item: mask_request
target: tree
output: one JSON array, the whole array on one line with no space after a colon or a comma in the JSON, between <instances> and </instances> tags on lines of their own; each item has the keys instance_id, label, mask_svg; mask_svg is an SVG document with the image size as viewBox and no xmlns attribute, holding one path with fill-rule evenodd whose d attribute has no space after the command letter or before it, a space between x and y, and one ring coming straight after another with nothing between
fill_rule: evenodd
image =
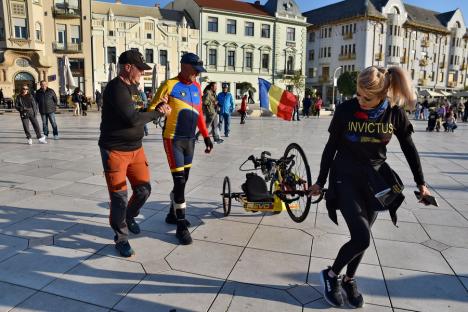
<instances>
[{"instance_id":1,"label":"tree","mask_svg":"<svg viewBox=\"0 0 468 312\"><path fill-rule=\"evenodd\" d=\"M337 85L339 92L346 96L352 96L356 93L358 72L343 72L339 77L337 83Z\"/></svg>"},{"instance_id":2,"label":"tree","mask_svg":"<svg viewBox=\"0 0 468 312\"><path fill-rule=\"evenodd\" d=\"M236 84L237 88L240 89L240 93L243 94L247 93L250 90L255 93L256 91L256 90L250 82L241 82Z\"/></svg>"},{"instance_id":3,"label":"tree","mask_svg":"<svg viewBox=\"0 0 468 312\"><path fill-rule=\"evenodd\" d=\"M285 84L294 86L292 92L299 96L299 98L300 98L305 88L305 76L303 76L301 71L299 70L300 71L295 71L293 75L285 77L283 80Z\"/></svg>"}]
</instances>

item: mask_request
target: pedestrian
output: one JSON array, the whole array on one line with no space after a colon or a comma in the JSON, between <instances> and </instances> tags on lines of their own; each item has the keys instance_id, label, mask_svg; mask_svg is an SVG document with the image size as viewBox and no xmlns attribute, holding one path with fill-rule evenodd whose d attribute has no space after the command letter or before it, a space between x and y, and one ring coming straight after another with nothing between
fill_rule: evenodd
<instances>
[{"instance_id":1,"label":"pedestrian","mask_svg":"<svg viewBox=\"0 0 468 312\"><path fill-rule=\"evenodd\" d=\"M203 93L202 102L202 109L205 119L205 123L208 130L211 128L211 132L210 132L213 136L215 142L219 144L224 142L224 140L220 138L220 130L218 126L219 122L218 106L218 102L216 96L217 85L216 82L210 82L205 88ZM196 140L198 141L200 135L200 131L197 131L196 136Z\"/></svg>"},{"instance_id":2,"label":"pedestrian","mask_svg":"<svg viewBox=\"0 0 468 312\"><path fill-rule=\"evenodd\" d=\"M99 111L101 110L102 104L102 95L100 91L96 89L95 94L95 99L98 112Z\"/></svg>"},{"instance_id":3,"label":"pedestrian","mask_svg":"<svg viewBox=\"0 0 468 312\"><path fill-rule=\"evenodd\" d=\"M252 89L249 89L248 92L248 104L253 104L255 103L253 97L253 93L254 93Z\"/></svg>"},{"instance_id":4,"label":"pedestrian","mask_svg":"<svg viewBox=\"0 0 468 312\"><path fill-rule=\"evenodd\" d=\"M330 179L326 199L328 213L332 220L337 223L336 208L341 211L350 232L351 239L342 246L332 266L324 270L320 274L324 290L324 296L328 303L334 306L343 306L344 302L341 292L342 288L347 296L349 304L356 309L364 305L364 300L357 287L355 276L358 267L371 240L371 227L377 216L377 211L389 209L392 220L396 224L396 210L405 198L401 193L401 183L386 162L386 147L394 133L397 138L412 171L414 179L423 199L430 194L425 182L418 153L411 137L414 130L403 107L414 102L414 95L411 82L406 71L399 67L382 68L373 66L365 69L359 74L357 85L357 97L340 105L335 112L329 128L330 135L323 152L318 179L311 189L312 195L318 195L324 186L330 171ZM338 276L346 265L346 273L339 284Z\"/></svg>"},{"instance_id":5,"label":"pedestrian","mask_svg":"<svg viewBox=\"0 0 468 312\"><path fill-rule=\"evenodd\" d=\"M425 97L423 102L421 106L422 106L422 110L423 118L426 122L428 120L429 112L429 103L427 97Z\"/></svg>"},{"instance_id":6,"label":"pedestrian","mask_svg":"<svg viewBox=\"0 0 468 312\"><path fill-rule=\"evenodd\" d=\"M310 114L310 110L312 106L312 101L311 96L310 94L306 94L305 98L303 100L303 117L309 118Z\"/></svg>"},{"instance_id":7,"label":"pedestrian","mask_svg":"<svg viewBox=\"0 0 468 312\"><path fill-rule=\"evenodd\" d=\"M320 112L322 108L323 104L323 103L322 99L320 95L318 95L315 103L314 106L316 112L317 118L320 118Z\"/></svg>"},{"instance_id":8,"label":"pedestrian","mask_svg":"<svg viewBox=\"0 0 468 312\"><path fill-rule=\"evenodd\" d=\"M228 137L230 132L230 125L231 115L234 110L235 107L233 98L232 94L228 91L228 85L224 84L222 88L222 92L218 94L217 98L219 107L220 107L220 113L222 117L222 121L224 124L224 133L225 137Z\"/></svg>"},{"instance_id":9,"label":"pedestrian","mask_svg":"<svg viewBox=\"0 0 468 312\"><path fill-rule=\"evenodd\" d=\"M79 87L75 87L74 92L73 91L71 99L74 106L74 116L81 116L81 112L82 98L81 96Z\"/></svg>"},{"instance_id":10,"label":"pedestrian","mask_svg":"<svg viewBox=\"0 0 468 312\"><path fill-rule=\"evenodd\" d=\"M81 92L80 91L81 105L81 110L82 116L87 116L88 104L89 102L87 97Z\"/></svg>"},{"instance_id":11,"label":"pedestrian","mask_svg":"<svg viewBox=\"0 0 468 312\"><path fill-rule=\"evenodd\" d=\"M465 109L465 105L462 100L463 99L460 99L458 104L457 107L458 112L458 116L456 116L457 121L458 120L462 120L464 115Z\"/></svg>"},{"instance_id":12,"label":"pedestrian","mask_svg":"<svg viewBox=\"0 0 468 312\"><path fill-rule=\"evenodd\" d=\"M245 121L247 113L247 95L244 95L242 98L241 102L241 106L238 112L240 114L241 118L240 124L245 124Z\"/></svg>"},{"instance_id":13,"label":"pedestrian","mask_svg":"<svg viewBox=\"0 0 468 312\"><path fill-rule=\"evenodd\" d=\"M445 121L443 124L443 125L445 132L454 132L454 131L457 127L455 115L454 116L453 112L449 112L446 114Z\"/></svg>"},{"instance_id":14,"label":"pedestrian","mask_svg":"<svg viewBox=\"0 0 468 312\"><path fill-rule=\"evenodd\" d=\"M29 92L29 86L26 84L24 84L21 89L20 94L16 97L15 102L15 108L19 111L24 131L27 138L27 144L32 145L33 141L29 129L29 123L31 123L34 129L37 138L39 143L46 144L47 142L45 135L41 135L40 128L36 116L39 112L38 106L36 101L33 96Z\"/></svg>"},{"instance_id":15,"label":"pedestrian","mask_svg":"<svg viewBox=\"0 0 468 312\"><path fill-rule=\"evenodd\" d=\"M47 138L49 133L48 125L48 121L50 121L52 127L54 139L56 140L59 139L58 129L55 116L56 109L58 102L56 94L54 90L48 87L47 81L43 80L40 83L40 87L37 91L35 97L37 104L38 102L39 112L40 112L43 126L43 133Z\"/></svg>"},{"instance_id":16,"label":"pedestrian","mask_svg":"<svg viewBox=\"0 0 468 312\"><path fill-rule=\"evenodd\" d=\"M0 88L0 105L2 105L3 107L4 103L4 97L3 90L4 89Z\"/></svg>"},{"instance_id":17,"label":"pedestrian","mask_svg":"<svg viewBox=\"0 0 468 312\"><path fill-rule=\"evenodd\" d=\"M420 119L421 109L421 104L419 101L416 103L414 115L414 119L416 120Z\"/></svg>"},{"instance_id":18,"label":"pedestrian","mask_svg":"<svg viewBox=\"0 0 468 312\"><path fill-rule=\"evenodd\" d=\"M163 142L173 180L173 188L170 194L171 204L165 220L167 224L177 224L176 235L181 245L187 245L193 242L188 228L190 224L186 218L186 213L185 187L188 180L193 158L195 146L195 133L197 126L203 137L206 148L204 153L210 153L213 148L212 142L208 133L202 111L202 104L201 87L196 80L201 72L206 72L202 62L198 56L192 53L185 53L180 60L181 70L177 77L165 81L158 89L149 108L150 111L168 95L168 104L172 109L172 113L167 117L165 126L163 130Z\"/></svg>"},{"instance_id":19,"label":"pedestrian","mask_svg":"<svg viewBox=\"0 0 468 312\"><path fill-rule=\"evenodd\" d=\"M297 95L294 95L296 100L296 106L295 104L292 117L292 121L296 120L299 121L300 121L300 117L299 114L300 108L299 99Z\"/></svg>"},{"instance_id":20,"label":"pedestrian","mask_svg":"<svg viewBox=\"0 0 468 312\"><path fill-rule=\"evenodd\" d=\"M140 233L140 229L135 220L151 192L150 177L147 159L141 143L144 135L143 125L159 117L170 113L170 107L162 102L153 112L141 112L135 109L135 99L139 96L137 86L144 71L151 69L148 65L144 63L142 55L137 51L130 50L122 53L119 57L119 75L107 84L103 96L103 106L101 119L99 145L103 167L110 198L110 214L109 218L110 224L115 233L114 239L115 247L122 257L131 257L134 253L128 241L128 231L136 234ZM131 185L133 193L129 201L127 193L127 178Z\"/></svg>"}]
</instances>

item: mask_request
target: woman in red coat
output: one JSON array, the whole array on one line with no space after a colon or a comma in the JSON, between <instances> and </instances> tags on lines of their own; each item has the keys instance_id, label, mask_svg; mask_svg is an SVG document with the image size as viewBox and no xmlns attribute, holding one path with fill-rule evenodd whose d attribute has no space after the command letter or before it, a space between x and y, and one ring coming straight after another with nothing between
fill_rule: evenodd
<instances>
[{"instance_id":1,"label":"woman in red coat","mask_svg":"<svg viewBox=\"0 0 468 312\"><path fill-rule=\"evenodd\" d=\"M247 95L244 95L242 98L241 106L239 110L238 111L241 116L241 120L240 124L245 124L246 113L247 109Z\"/></svg>"}]
</instances>

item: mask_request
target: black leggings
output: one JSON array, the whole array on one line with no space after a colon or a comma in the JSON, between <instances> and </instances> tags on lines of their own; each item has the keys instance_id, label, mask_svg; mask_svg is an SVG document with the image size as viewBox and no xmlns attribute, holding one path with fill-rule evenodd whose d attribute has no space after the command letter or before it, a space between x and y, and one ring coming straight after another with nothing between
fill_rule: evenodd
<instances>
[{"instance_id":1,"label":"black leggings","mask_svg":"<svg viewBox=\"0 0 468 312\"><path fill-rule=\"evenodd\" d=\"M172 191L174 197L174 201L176 204L180 204L185 203L185 187L188 180L190 169L191 168L185 168L184 171L174 172L172 174L174 186Z\"/></svg>"},{"instance_id":2,"label":"black leggings","mask_svg":"<svg viewBox=\"0 0 468 312\"><path fill-rule=\"evenodd\" d=\"M342 214L346 222L350 232L351 239L341 247L332 267L333 272L338 275L346 265L347 267L346 275L351 278L355 275L357 269L364 255L365 250L369 247L371 238L371 228L378 214L371 208L372 199L372 195L367 185L367 181L354 177L346 177L341 179L341 183L336 183L336 191L338 195L338 204Z\"/></svg>"}]
</instances>

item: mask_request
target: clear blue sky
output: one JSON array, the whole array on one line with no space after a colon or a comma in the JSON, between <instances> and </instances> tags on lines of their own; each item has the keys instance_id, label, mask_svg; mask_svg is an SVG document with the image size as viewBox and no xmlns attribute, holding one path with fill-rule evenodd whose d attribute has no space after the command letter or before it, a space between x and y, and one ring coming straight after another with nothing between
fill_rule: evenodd
<instances>
[{"instance_id":1,"label":"clear blue sky","mask_svg":"<svg viewBox=\"0 0 468 312\"><path fill-rule=\"evenodd\" d=\"M468 24L468 20L466 20L466 17L468 13L468 0L407 0L403 2L410 4L441 12L445 12L453 10L457 8L461 9L465 16L465 23ZM299 5L302 12L320 7L326 5L338 2L340 2L336 0L296 0L296 3ZM159 2L162 8L171 0L122 0L123 3L131 4L146 5L153 5L158 2ZM115 0L101 0L99 1L115 2ZM261 0L262 5L267 2L267 0ZM253 0L251 1L245 1L248 2L254 2Z\"/></svg>"}]
</instances>

